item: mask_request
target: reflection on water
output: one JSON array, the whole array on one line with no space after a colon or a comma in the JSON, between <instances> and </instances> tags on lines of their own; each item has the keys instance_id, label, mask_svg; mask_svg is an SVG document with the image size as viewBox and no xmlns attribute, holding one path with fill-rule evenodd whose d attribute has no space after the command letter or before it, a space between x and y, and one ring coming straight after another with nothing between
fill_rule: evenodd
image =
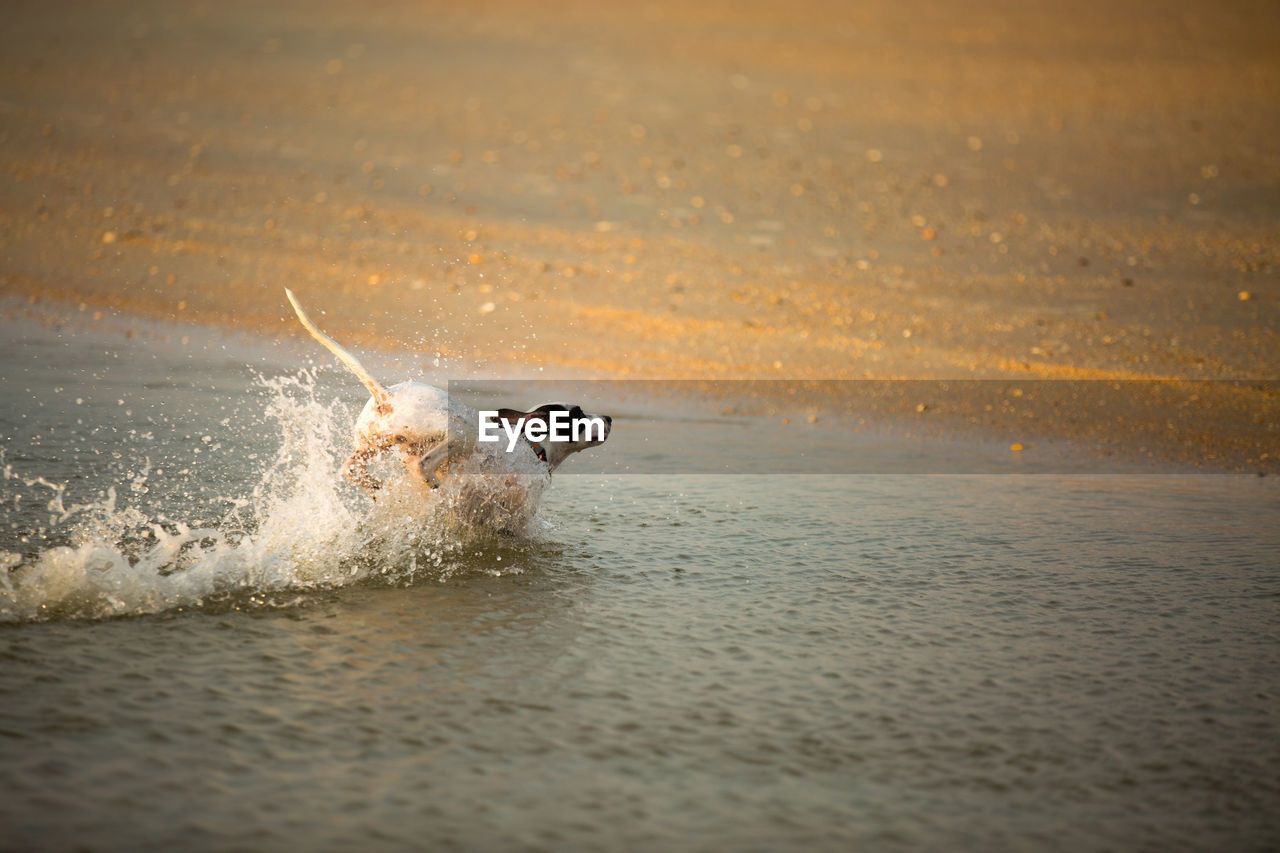
<instances>
[{"instance_id":1,"label":"reflection on water","mask_svg":"<svg viewBox=\"0 0 1280 853\"><path fill-rule=\"evenodd\" d=\"M1272 810L1280 739L1273 711L1280 670L1275 631L1280 589L1279 499L1272 479L1156 476L575 476L559 473L526 537L461 535L407 497L373 507L334 475L360 391L335 375L309 379L263 355L10 327L3 342L4 546L11 559L0 638L0 822L14 847L89 845L173 847L355 847L900 848L1265 848L1280 828ZM68 599L50 586L41 601L13 597L27 571L72 556L89 541L102 551L84 559L83 575L132 580L57 613L37 606ZM86 525L120 522L129 523L85 540Z\"/></svg>"}]
</instances>

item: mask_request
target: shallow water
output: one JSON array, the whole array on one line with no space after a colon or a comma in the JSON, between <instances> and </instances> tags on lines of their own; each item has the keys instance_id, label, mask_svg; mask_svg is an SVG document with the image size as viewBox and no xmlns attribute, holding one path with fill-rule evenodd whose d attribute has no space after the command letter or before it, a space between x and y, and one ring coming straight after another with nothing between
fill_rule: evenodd
<instances>
[{"instance_id":1,"label":"shallow water","mask_svg":"<svg viewBox=\"0 0 1280 853\"><path fill-rule=\"evenodd\" d=\"M6 463L0 543L13 567L0 596L0 816L7 846L480 848L873 849L1268 848L1276 839L1280 570L1279 497L1273 480L1199 475L755 476L573 474L569 461L520 537L452 527L407 494L374 510L334 475L361 391L339 372L298 376L292 350L159 327L137 335L6 325L0 395ZM659 434L671 424L655 414L614 423L616 435ZM768 437L768 425L743 419L738 427Z\"/></svg>"}]
</instances>

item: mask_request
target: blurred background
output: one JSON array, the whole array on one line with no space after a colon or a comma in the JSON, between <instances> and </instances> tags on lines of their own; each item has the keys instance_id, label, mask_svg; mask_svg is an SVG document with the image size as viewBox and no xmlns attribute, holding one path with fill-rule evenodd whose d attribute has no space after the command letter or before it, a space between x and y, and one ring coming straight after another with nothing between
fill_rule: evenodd
<instances>
[{"instance_id":1,"label":"blurred background","mask_svg":"<svg viewBox=\"0 0 1280 853\"><path fill-rule=\"evenodd\" d=\"M1280 17L1269 2L886 2L617 3L53 2L10 8L0 42L0 282L11 296L62 300L74 311L122 311L220 326L297 333L281 291L291 285L334 333L356 344L443 354L498 372L544 366L558 375L723 378L985 377L1270 379L1276 377L1278 212L1280 208ZM1272 421L1271 396L1248 401Z\"/></svg>"}]
</instances>

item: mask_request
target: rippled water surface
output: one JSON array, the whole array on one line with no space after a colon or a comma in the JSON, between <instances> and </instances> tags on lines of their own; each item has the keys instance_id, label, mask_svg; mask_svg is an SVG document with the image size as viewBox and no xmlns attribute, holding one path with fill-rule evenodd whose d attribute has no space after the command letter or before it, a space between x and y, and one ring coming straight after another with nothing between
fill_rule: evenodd
<instances>
[{"instance_id":1,"label":"rippled water surface","mask_svg":"<svg viewBox=\"0 0 1280 853\"><path fill-rule=\"evenodd\" d=\"M340 374L300 375L282 354L249 344L10 326L5 327L0 409L7 465L0 522L0 819L7 847L620 849L1264 849L1280 838L1277 607L1280 602L1280 499L1273 480L1206 476L719 476L573 475L568 462L519 537L461 528L407 492L374 508L335 476L361 390ZM662 419L618 416L614 428L662 435Z\"/></svg>"}]
</instances>

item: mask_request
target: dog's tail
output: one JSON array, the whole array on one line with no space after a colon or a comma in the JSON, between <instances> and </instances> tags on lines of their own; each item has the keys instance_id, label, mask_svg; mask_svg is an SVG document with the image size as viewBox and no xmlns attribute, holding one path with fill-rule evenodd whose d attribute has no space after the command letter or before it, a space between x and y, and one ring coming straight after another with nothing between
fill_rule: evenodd
<instances>
[{"instance_id":1,"label":"dog's tail","mask_svg":"<svg viewBox=\"0 0 1280 853\"><path fill-rule=\"evenodd\" d=\"M329 350L349 369L356 375L371 393L377 410L384 413L391 410L390 395L386 388L374 378L352 354L318 328L306 313L291 290L285 287L285 292L297 315L302 324L314 338Z\"/></svg>"}]
</instances>

